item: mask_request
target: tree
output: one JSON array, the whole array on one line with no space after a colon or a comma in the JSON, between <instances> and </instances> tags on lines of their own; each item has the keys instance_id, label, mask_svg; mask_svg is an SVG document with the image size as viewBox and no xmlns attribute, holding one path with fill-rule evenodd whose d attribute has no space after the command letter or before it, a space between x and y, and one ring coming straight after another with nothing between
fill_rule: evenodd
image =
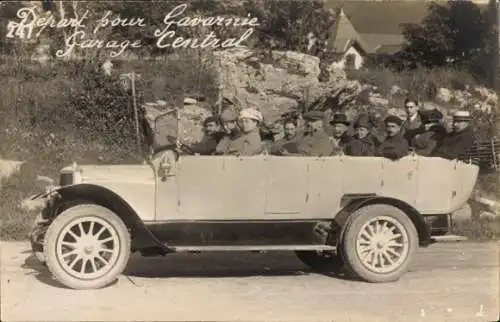
<instances>
[{"instance_id":1,"label":"tree","mask_svg":"<svg viewBox=\"0 0 500 322\"><path fill-rule=\"evenodd\" d=\"M451 67L470 71L481 81L491 83L491 78L488 74L492 68L485 65L485 55L491 55L491 49L486 50L491 42L493 31L497 25L495 8L491 8L483 13L477 5L470 1L449 1L443 4L434 2L430 3L427 15L420 24L407 24L403 26L406 43L401 51L392 63L407 68L416 68L419 64L428 67Z\"/></svg>"},{"instance_id":2,"label":"tree","mask_svg":"<svg viewBox=\"0 0 500 322\"><path fill-rule=\"evenodd\" d=\"M335 12L326 8L323 1L315 0L311 1L289 0L276 1L258 0L247 0L242 7L243 12L240 14L250 14L258 18L260 25L256 28L258 40L257 47L272 49L283 49L304 52L309 52L309 33L312 33L316 41L317 48L314 54L318 55L322 50L322 46L317 45L325 44L331 34L331 29L334 25L336 16Z\"/></svg>"}]
</instances>

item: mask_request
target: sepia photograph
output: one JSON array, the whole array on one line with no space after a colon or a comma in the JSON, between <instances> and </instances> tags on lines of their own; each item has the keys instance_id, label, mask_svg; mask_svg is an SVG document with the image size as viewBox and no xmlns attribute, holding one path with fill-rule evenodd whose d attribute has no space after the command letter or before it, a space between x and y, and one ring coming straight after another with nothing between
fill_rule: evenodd
<instances>
[{"instance_id":1,"label":"sepia photograph","mask_svg":"<svg viewBox=\"0 0 500 322\"><path fill-rule=\"evenodd\" d=\"M500 69L499 0L101 0L5 0L0 3L0 321L486 321L500 321Z\"/></svg>"}]
</instances>

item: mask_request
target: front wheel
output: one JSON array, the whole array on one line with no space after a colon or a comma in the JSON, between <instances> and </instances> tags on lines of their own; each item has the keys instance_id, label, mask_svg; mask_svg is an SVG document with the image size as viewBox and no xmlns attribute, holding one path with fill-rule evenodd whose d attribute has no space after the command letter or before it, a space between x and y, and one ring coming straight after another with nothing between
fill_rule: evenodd
<instances>
[{"instance_id":1,"label":"front wheel","mask_svg":"<svg viewBox=\"0 0 500 322\"><path fill-rule=\"evenodd\" d=\"M115 280L124 270L130 255L130 237L127 228L123 222L115 213L108 209L94 204L80 204L67 209L54 219L46 232L44 244L44 254L48 268L56 279L67 287L75 289L95 289L107 286Z\"/></svg>"},{"instance_id":2,"label":"front wheel","mask_svg":"<svg viewBox=\"0 0 500 322\"><path fill-rule=\"evenodd\" d=\"M377 204L363 207L356 211L346 229L343 239L346 265L350 271L360 278L368 282L378 283L391 282L398 280L408 269L416 253L418 246L418 236L415 226L410 218L398 208L389 205Z\"/></svg>"}]
</instances>

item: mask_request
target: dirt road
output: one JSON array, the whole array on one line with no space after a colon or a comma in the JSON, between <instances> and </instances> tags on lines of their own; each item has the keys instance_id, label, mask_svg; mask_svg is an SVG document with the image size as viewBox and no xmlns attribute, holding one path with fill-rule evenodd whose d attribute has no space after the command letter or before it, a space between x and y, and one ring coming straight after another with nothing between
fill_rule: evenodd
<instances>
[{"instance_id":1,"label":"dirt road","mask_svg":"<svg viewBox=\"0 0 500 322\"><path fill-rule=\"evenodd\" d=\"M50 278L48 271L39 265L31 254L27 243L1 243L1 321L130 321L137 320L162 321L171 320L186 321L190 320L301 321L311 320L336 321L496 321L499 316L499 243L480 244L468 243L434 245L421 251L411 270L399 282L388 284L370 284L312 273L289 253L256 254L252 253L175 254L162 258L149 258L133 257L127 270L117 283L105 289L90 291L76 291L63 288Z\"/></svg>"}]
</instances>

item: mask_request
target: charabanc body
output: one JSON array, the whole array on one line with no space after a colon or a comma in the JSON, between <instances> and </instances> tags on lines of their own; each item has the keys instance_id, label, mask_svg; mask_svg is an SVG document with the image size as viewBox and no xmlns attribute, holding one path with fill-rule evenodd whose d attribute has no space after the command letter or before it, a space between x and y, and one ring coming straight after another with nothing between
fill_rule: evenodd
<instances>
[{"instance_id":1,"label":"charabanc body","mask_svg":"<svg viewBox=\"0 0 500 322\"><path fill-rule=\"evenodd\" d=\"M368 282L384 282L395 281L406 272L418 248L430 245L433 241L429 228L425 221L426 216L447 215L466 203L473 191L479 169L477 165L460 161L410 155L395 161L380 157L356 157L340 156L318 157L258 155L244 157L183 155L168 149L156 153L143 165L74 165L61 170L60 183L36 198L46 198L46 204L34 225L31 237L32 246L58 280L70 288L81 289L105 287L124 271L131 252L137 251L146 256L165 255L174 252L225 251L260 251L273 250L294 251L304 263L319 271L343 268L346 272Z\"/></svg>"}]
</instances>

